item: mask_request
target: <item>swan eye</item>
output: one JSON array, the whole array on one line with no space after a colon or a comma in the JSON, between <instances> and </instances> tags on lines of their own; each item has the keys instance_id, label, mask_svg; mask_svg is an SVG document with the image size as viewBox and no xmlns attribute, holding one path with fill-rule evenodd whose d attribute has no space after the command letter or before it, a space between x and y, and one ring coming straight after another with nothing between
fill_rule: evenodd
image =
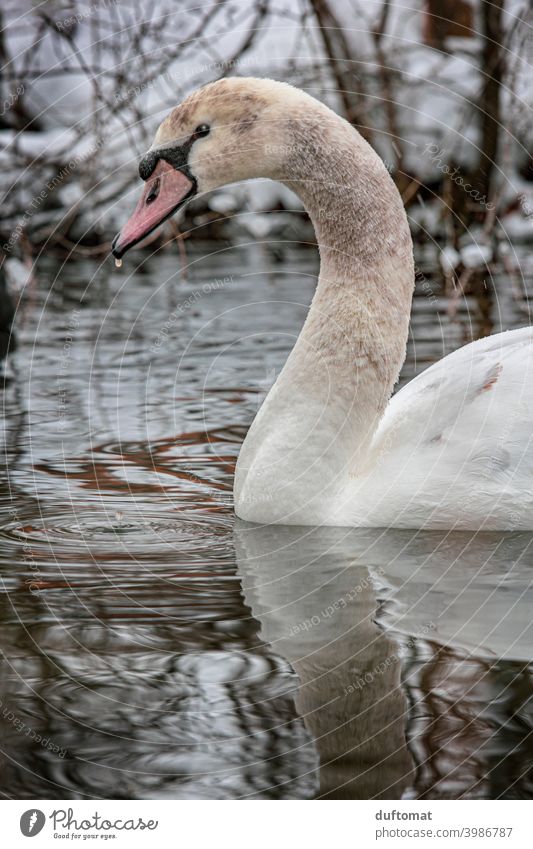
<instances>
[{"instance_id":1,"label":"swan eye","mask_svg":"<svg viewBox=\"0 0 533 849\"><path fill-rule=\"evenodd\" d=\"M205 123L198 125L194 132L194 138L201 138L206 136L210 133L210 129L211 129L209 125Z\"/></svg>"}]
</instances>

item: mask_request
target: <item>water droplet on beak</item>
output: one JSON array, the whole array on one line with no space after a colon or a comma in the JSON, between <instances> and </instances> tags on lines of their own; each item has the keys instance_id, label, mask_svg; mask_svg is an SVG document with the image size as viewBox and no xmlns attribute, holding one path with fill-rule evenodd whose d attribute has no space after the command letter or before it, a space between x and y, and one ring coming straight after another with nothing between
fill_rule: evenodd
<instances>
[{"instance_id":1,"label":"water droplet on beak","mask_svg":"<svg viewBox=\"0 0 533 849\"><path fill-rule=\"evenodd\" d=\"M122 259L115 259L115 264L116 268L121 268L122 266Z\"/></svg>"}]
</instances>

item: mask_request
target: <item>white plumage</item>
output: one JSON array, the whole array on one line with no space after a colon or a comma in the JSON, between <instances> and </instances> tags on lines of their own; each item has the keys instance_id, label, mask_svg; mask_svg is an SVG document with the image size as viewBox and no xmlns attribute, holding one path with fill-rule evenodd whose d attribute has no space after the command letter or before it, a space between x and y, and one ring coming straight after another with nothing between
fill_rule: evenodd
<instances>
[{"instance_id":1,"label":"white plumage","mask_svg":"<svg viewBox=\"0 0 533 849\"><path fill-rule=\"evenodd\" d=\"M220 80L194 93L161 123L152 150L172 150L180 138L195 138L195 127L209 127L209 133L191 145L187 164L192 186L200 192L260 176L279 181L300 195L314 225L321 258L319 282L304 327L285 366L265 400L242 446L235 474L235 511L240 518L261 523L416 528L533 529L533 448L530 441L533 422L533 331L527 327L469 344L427 370L390 400L405 356L414 279L412 241L401 198L383 162L352 126L306 93L272 80L236 78ZM486 247L476 248L476 260L490 258Z\"/></svg>"},{"instance_id":2,"label":"white plumage","mask_svg":"<svg viewBox=\"0 0 533 849\"><path fill-rule=\"evenodd\" d=\"M420 374L391 399L372 443L372 468L362 481L354 482L354 505L362 524L373 526L504 529L509 530L528 529L533 526L533 328L526 327L479 340L457 350Z\"/></svg>"}]
</instances>

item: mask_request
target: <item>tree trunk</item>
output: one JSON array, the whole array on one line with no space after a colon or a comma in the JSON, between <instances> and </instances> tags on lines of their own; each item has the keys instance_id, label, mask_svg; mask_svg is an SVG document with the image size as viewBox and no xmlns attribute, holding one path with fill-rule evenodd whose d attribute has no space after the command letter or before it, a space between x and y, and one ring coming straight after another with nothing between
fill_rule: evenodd
<instances>
[{"instance_id":1,"label":"tree trunk","mask_svg":"<svg viewBox=\"0 0 533 849\"><path fill-rule=\"evenodd\" d=\"M363 137L370 142L372 138L372 130L367 124L367 110L365 100L365 92L361 90L362 86L356 70L357 66L357 59L353 56L342 26L334 14L331 4L326 0L311 0L311 5L318 24L320 34L335 80L339 95L342 101L346 119L356 126Z\"/></svg>"},{"instance_id":2,"label":"tree trunk","mask_svg":"<svg viewBox=\"0 0 533 849\"><path fill-rule=\"evenodd\" d=\"M499 133L501 122L501 87L503 72L503 52L502 48L503 34L502 18L505 0L481 0L481 13L483 37L483 45L481 71L484 79L479 103L480 127L481 135L478 168L476 178L477 188L480 194L490 200L498 152Z\"/></svg>"}]
</instances>

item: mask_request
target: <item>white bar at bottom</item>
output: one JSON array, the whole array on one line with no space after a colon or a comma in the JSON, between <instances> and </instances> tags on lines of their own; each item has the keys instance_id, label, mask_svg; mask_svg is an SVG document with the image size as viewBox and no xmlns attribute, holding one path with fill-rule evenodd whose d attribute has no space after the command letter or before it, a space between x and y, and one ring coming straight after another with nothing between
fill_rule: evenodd
<instances>
[{"instance_id":1,"label":"white bar at bottom","mask_svg":"<svg viewBox=\"0 0 533 849\"><path fill-rule=\"evenodd\" d=\"M175 847L186 846L190 849L272 849L276 845L323 849L337 843L348 849L407 847L411 849L470 847L500 847L525 849L533 844L531 825L531 801L383 801L278 801L275 811L266 801L80 801L1 801L2 845L8 847L43 847L67 845L134 847L144 846Z\"/></svg>"}]
</instances>

